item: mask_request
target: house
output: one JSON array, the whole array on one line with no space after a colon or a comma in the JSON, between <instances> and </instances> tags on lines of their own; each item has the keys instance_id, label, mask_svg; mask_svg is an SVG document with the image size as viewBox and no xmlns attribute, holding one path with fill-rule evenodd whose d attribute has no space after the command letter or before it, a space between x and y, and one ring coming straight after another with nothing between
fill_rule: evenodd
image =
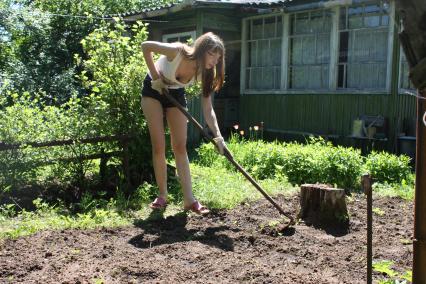
<instances>
[{"instance_id":1,"label":"house","mask_svg":"<svg viewBox=\"0 0 426 284\"><path fill-rule=\"evenodd\" d=\"M247 0L183 0L177 3L122 15L127 21L138 20L150 20L150 39L171 42L196 37L207 31L212 31L223 37L227 49L226 60L226 86L215 98L215 109L223 132L229 131L234 124L239 124L242 130L263 122L265 138L300 139L310 134L322 136L343 145L371 146L396 151L403 141L415 141L414 129L416 101L408 79L408 66L399 45L398 33L401 28L393 0L335 0L331 1L299 0ZM197 99L191 101L190 110L199 120L201 113ZM192 127L189 134L192 142L198 141L199 137ZM360 121L364 128L360 133L356 127Z\"/></svg>"}]
</instances>

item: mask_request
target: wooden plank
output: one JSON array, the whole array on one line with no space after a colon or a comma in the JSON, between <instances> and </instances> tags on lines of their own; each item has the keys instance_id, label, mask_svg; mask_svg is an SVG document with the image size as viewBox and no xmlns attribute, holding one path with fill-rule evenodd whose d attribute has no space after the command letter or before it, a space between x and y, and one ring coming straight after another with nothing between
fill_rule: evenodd
<instances>
[{"instance_id":1,"label":"wooden plank","mask_svg":"<svg viewBox=\"0 0 426 284\"><path fill-rule=\"evenodd\" d=\"M246 70L247 50L247 42L246 44L247 38L247 20L242 20L242 29L241 40L242 38L241 47L241 58L240 87L240 94L243 95L245 90L246 82L247 78L246 77ZM241 111L238 113L242 113Z\"/></svg>"},{"instance_id":2,"label":"wooden plank","mask_svg":"<svg viewBox=\"0 0 426 284\"><path fill-rule=\"evenodd\" d=\"M203 34L204 32L204 15L202 11L197 11L196 16L196 33L197 38Z\"/></svg>"},{"instance_id":3,"label":"wooden plank","mask_svg":"<svg viewBox=\"0 0 426 284\"><path fill-rule=\"evenodd\" d=\"M195 27L197 23L196 20L195 16L193 17L185 17L180 19L176 19L172 20L173 19L167 19L165 20L169 22L155 24L151 23L150 24L153 28L157 28L162 30L165 31L172 29L186 28L191 27Z\"/></svg>"},{"instance_id":4,"label":"wooden plank","mask_svg":"<svg viewBox=\"0 0 426 284\"><path fill-rule=\"evenodd\" d=\"M91 144L105 142L111 142L122 141L127 140L131 138L130 136L122 135L118 135L114 136L108 136L89 138L75 139L59 140L43 142L30 142L20 143L8 144L0 141L0 151L10 150L30 146L36 148L45 147L62 146L76 144Z\"/></svg>"}]
</instances>

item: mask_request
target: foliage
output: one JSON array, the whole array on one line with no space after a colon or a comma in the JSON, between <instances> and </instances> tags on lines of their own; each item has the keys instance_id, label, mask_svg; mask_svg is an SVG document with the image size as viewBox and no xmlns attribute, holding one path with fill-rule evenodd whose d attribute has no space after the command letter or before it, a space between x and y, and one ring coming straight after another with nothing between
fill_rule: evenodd
<instances>
[{"instance_id":1,"label":"foliage","mask_svg":"<svg viewBox=\"0 0 426 284\"><path fill-rule=\"evenodd\" d=\"M288 177L289 182L294 184L323 182L328 183L349 189L358 187L359 178L363 161L359 151L351 148L336 147L322 140L311 139L307 145L303 145L298 143L282 143L276 142L268 143L261 141L252 141L238 140L235 135L229 142L228 146L234 157L250 174L259 179L268 178L273 177L278 174L282 174ZM233 168L223 157L217 158L212 145L203 144L198 150L199 157L197 161L200 165L221 165L222 167Z\"/></svg>"},{"instance_id":2,"label":"foliage","mask_svg":"<svg viewBox=\"0 0 426 284\"><path fill-rule=\"evenodd\" d=\"M200 96L201 92L202 92L201 83L202 82L198 81L196 82L190 86L186 88L185 89L185 93L187 97L188 100L196 97Z\"/></svg>"},{"instance_id":3,"label":"foliage","mask_svg":"<svg viewBox=\"0 0 426 284\"><path fill-rule=\"evenodd\" d=\"M284 152L285 157L283 167L284 173L288 175L289 181L297 184L306 183L314 183L318 182L331 184L341 188L352 189L359 187L359 177L361 173L361 167L363 161L359 151L352 148L345 148L341 146L336 147L320 139L311 139L307 145L303 145L296 143L288 144Z\"/></svg>"},{"instance_id":4,"label":"foliage","mask_svg":"<svg viewBox=\"0 0 426 284\"><path fill-rule=\"evenodd\" d=\"M0 187L4 188L9 185L16 187L36 181L39 176L39 166L51 164L51 169L59 180L66 182L68 176L70 182L79 175L83 175L90 163L82 161L75 163L62 163L58 160L77 158L99 151L100 146L84 144L74 144L62 147L34 148L25 143L32 142L40 142L71 139L77 140L107 133L108 127L103 119L108 108L107 104L101 100L99 96L93 95L82 98L73 97L60 107L54 106L47 106L42 103L44 94L40 93L32 96L28 93L19 94L7 92L8 94L0 100L0 141L10 144L22 144L26 146L21 149L0 152L0 159L2 166L0 173ZM115 145L104 145L104 149L115 149Z\"/></svg>"},{"instance_id":5,"label":"foliage","mask_svg":"<svg viewBox=\"0 0 426 284\"><path fill-rule=\"evenodd\" d=\"M400 284L404 283L405 284L409 282L411 283L412 281L412 273L411 271L407 271L403 274L401 274L391 268L394 264L394 262L385 260L384 261L380 261L373 263L373 270L382 274L388 277L390 277L390 279L382 280L379 281L380 284Z\"/></svg>"},{"instance_id":6,"label":"foliage","mask_svg":"<svg viewBox=\"0 0 426 284\"><path fill-rule=\"evenodd\" d=\"M146 25L139 23L133 25L130 32L135 33L131 39L126 28L120 21L113 24L106 24L92 33L83 41L83 46L89 58L74 57L84 70L80 73L80 77L86 89L91 90L90 94L81 96L76 93L65 103L46 103L48 95L44 93L22 93L6 91L0 102L0 140L9 144L71 139L76 140L93 137L120 134L132 136L128 147L131 154L130 167L137 173L136 182L147 178L148 174L140 176L150 168L150 149L140 145L150 145L147 130L140 108L140 100L139 93L146 67L143 60L140 45L147 37ZM116 151L122 147L116 143L93 145L76 143L65 147L33 148L28 146L18 150L0 152L0 160L5 167L0 174L0 184L3 188L9 185L19 186L36 180L40 175L38 166L54 163L48 169L60 182L73 183L81 187L88 169L93 167L93 163L79 159L86 155L99 153L101 149ZM73 163L57 161L71 158L78 158Z\"/></svg>"},{"instance_id":7,"label":"foliage","mask_svg":"<svg viewBox=\"0 0 426 284\"><path fill-rule=\"evenodd\" d=\"M47 99L59 98L60 103L67 101L71 94L75 92L83 95L84 91L75 79L75 75L79 72L73 61L74 54L85 57L80 41L95 29L102 25L102 19L108 15L115 14L147 8L180 1L164 0L118 0L84 0L80 1L68 0L37 0L33 1L23 0L2 0L0 6L0 74L8 79L10 88L20 92L27 91L31 93L41 90L48 94Z\"/></svg>"},{"instance_id":8,"label":"foliage","mask_svg":"<svg viewBox=\"0 0 426 284\"><path fill-rule=\"evenodd\" d=\"M9 80L9 88L21 92L26 91L33 93L42 90L48 95L45 99L51 104L55 98L62 102L66 101L73 92L83 92L74 78L75 73L72 58L73 52L81 52L81 48L76 43L83 35L88 33L87 27L83 29L81 19L78 25L76 18L74 25L68 25L67 20L61 23L61 19L47 14L32 4L25 5L19 1L14 1L19 3L8 6L8 15L2 23L7 36L2 44L9 47L7 55L0 55L0 57L7 56L8 60L0 62L0 70Z\"/></svg>"},{"instance_id":9,"label":"foliage","mask_svg":"<svg viewBox=\"0 0 426 284\"><path fill-rule=\"evenodd\" d=\"M108 104L109 111L103 119L107 121L113 134L130 136L129 150L132 154L130 158L131 171L138 185L149 174L144 174L150 166L151 160L151 149L145 145L150 145L147 127L140 106L140 92L147 69L140 46L147 38L147 26L141 22L134 23L129 31L122 21L116 18L114 23L104 25L94 31L81 41L83 47L89 58L85 59L77 55L76 62L84 68L80 75L81 80L86 88L99 95L103 101Z\"/></svg>"},{"instance_id":10,"label":"foliage","mask_svg":"<svg viewBox=\"0 0 426 284\"><path fill-rule=\"evenodd\" d=\"M383 152L373 152L368 155L365 166L367 171L370 173L376 182L387 183L399 183L410 180L411 174L410 158L404 155L398 156L389 153Z\"/></svg>"},{"instance_id":11,"label":"foliage","mask_svg":"<svg viewBox=\"0 0 426 284\"><path fill-rule=\"evenodd\" d=\"M147 37L147 26L140 21L131 26L132 38L128 33L124 24L117 19L115 23L110 25L106 24L95 30L81 41L84 50L89 58L85 59L77 55L75 56L76 62L86 68L80 73L80 78L86 89L90 89L93 93L97 93L109 106L110 111L104 119L108 120L113 133L130 133L133 131L140 130L143 125L142 114L140 110L140 91L146 71L146 67L140 45Z\"/></svg>"}]
</instances>

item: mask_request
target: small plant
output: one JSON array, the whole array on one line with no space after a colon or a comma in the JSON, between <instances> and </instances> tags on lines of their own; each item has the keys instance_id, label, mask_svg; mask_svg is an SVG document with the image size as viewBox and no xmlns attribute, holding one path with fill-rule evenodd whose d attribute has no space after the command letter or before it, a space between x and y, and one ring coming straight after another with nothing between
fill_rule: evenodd
<instances>
[{"instance_id":1,"label":"small plant","mask_svg":"<svg viewBox=\"0 0 426 284\"><path fill-rule=\"evenodd\" d=\"M92 281L93 284L102 284L106 283L104 279L100 278L93 278Z\"/></svg>"},{"instance_id":2,"label":"small plant","mask_svg":"<svg viewBox=\"0 0 426 284\"><path fill-rule=\"evenodd\" d=\"M408 270L403 274L398 273L398 272L393 269L392 268L394 262L385 260L384 261L380 261L373 263L373 270L377 272L381 273L388 277L390 277L390 279L381 280L377 283L382 284L402 284L411 283L412 281L412 272Z\"/></svg>"},{"instance_id":3,"label":"small plant","mask_svg":"<svg viewBox=\"0 0 426 284\"><path fill-rule=\"evenodd\" d=\"M268 225L269 227L273 228L277 227L280 223L279 221L273 220L269 222Z\"/></svg>"},{"instance_id":4,"label":"small plant","mask_svg":"<svg viewBox=\"0 0 426 284\"><path fill-rule=\"evenodd\" d=\"M391 261L381 261L373 263L373 270L377 271L377 272L385 274L385 275L390 277L394 277L398 275L398 273L391 268L394 263Z\"/></svg>"},{"instance_id":5,"label":"small plant","mask_svg":"<svg viewBox=\"0 0 426 284\"><path fill-rule=\"evenodd\" d=\"M15 204L5 204L0 206L0 219L3 218L10 218L14 216L15 216L16 213Z\"/></svg>"},{"instance_id":6,"label":"small plant","mask_svg":"<svg viewBox=\"0 0 426 284\"><path fill-rule=\"evenodd\" d=\"M385 215L385 211L381 210L383 209L378 208L374 208L372 209L373 213L374 213L379 216L383 216Z\"/></svg>"}]
</instances>

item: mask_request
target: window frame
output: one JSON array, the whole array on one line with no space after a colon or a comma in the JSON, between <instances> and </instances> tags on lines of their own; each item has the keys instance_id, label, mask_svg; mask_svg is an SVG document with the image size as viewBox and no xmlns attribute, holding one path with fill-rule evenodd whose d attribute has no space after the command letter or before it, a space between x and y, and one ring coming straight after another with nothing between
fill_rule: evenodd
<instances>
[{"instance_id":1,"label":"window frame","mask_svg":"<svg viewBox=\"0 0 426 284\"><path fill-rule=\"evenodd\" d=\"M324 8L307 9L302 11L276 12L265 15L259 15L242 18L241 41L241 64L240 87L240 93L242 96L246 94L290 94L352 94L389 95L391 92L392 65L392 60L394 49L393 43L395 38L395 1L389 0L389 13L388 36L386 68L386 79L385 88L359 89L337 88L338 82L338 60L340 36L340 31L339 26L340 22L340 9L349 5L335 5ZM329 88L325 89L289 89L289 85L288 70L289 66L290 24L290 15L302 12L313 12L323 10L330 10L332 14L330 44L329 82ZM249 21L254 19L267 18L272 16L282 16L282 35L281 74L281 87L279 90L275 89L266 89L258 90L246 88L247 81L246 74L248 55L248 45L247 32ZM360 3L377 3L377 1L360 1Z\"/></svg>"},{"instance_id":2,"label":"window frame","mask_svg":"<svg viewBox=\"0 0 426 284\"><path fill-rule=\"evenodd\" d=\"M289 87L291 81L289 69L296 66L315 66L328 65L328 87L326 88L316 89L320 92L325 91L329 91L331 86L330 84L331 78L330 79L331 73L332 59L333 55L332 50L333 39L332 36L334 25L334 13L333 9L315 9L317 10L297 11L299 12L289 13L289 20L288 33L287 37L288 41L287 56L288 56L287 63L287 88L285 88L289 91L296 91L305 90L307 89L299 88ZM291 58L291 53L292 51L290 47L292 39L307 37L315 37L315 43L317 43L317 36L327 34L328 34L329 48L329 60L327 63L307 64L302 64L298 65L296 64L290 65ZM330 13L331 24L329 32L297 34L292 35L290 30L292 26L291 20L293 16L296 17L296 27L297 25L297 14L308 14L310 20L312 14L320 12L324 15ZM313 91L313 88L309 89Z\"/></svg>"},{"instance_id":3,"label":"window frame","mask_svg":"<svg viewBox=\"0 0 426 284\"><path fill-rule=\"evenodd\" d=\"M368 30L375 31L381 29L386 30L387 34L387 56L384 61L386 64L385 85L384 87L366 88L362 89L352 88L345 87L341 88L338 87L338 77L336 77L336 91L346 91L356 93L360 91L386 93L390 93L391 89L392 65L393 44L394 38L394 1L390 1L389 5L388 12L389 21L387 26L370 28L360 27L362 28L346 29L340 29L340 14L338 21L338 39L340 44L340 37L341 33L351 31L349 30L356 31ZM347 9L351 7L363 7L360 5L364 5L375 4L384 0L372 1L371 0L358 3L354 5L343 5L339 6L339 10L343 8ZM340 75L339 74L339 61L337 57L337 71L336 76ZM348 21L348 15L346 12L346 21ZM337 52L340 52L340 47L339 45ZM348 62L346 62L347 67ZM361 15L364 17L364 14Z\"/></svg>"},{"instance_id":4,"label":"window frame","mask_svg":"<svg viewBox=\"0 0 426 284\"><path fill-rule=\"evenodd\" d=\"M243 19L243 22L245 19L245 25L242 30L244 37L241 41L242 46L242 54L245 53L245 59L241 61L241 76L246 77L248 69L258 68L262 69L261 73L263 78L264 68L270 68L274 69L278 67L281 73L280 80L279 89L263 89L266 91L280 91L282 88L283 77L282 76L283 69L282 68L283 50L282 46L283 42L283 36L284 32L282 30L281 36L278 37L275 33L275 37L254 39L247 39L247 30L250 22L254 20L260 19L275 18L275 29L278 30L278 18L280 18L282 27L283 27L283 22L284 20L283 13L270 13L272 14L264 15L254 16ZM259 66L251 67L247 66L248 59L250 55L248 53L248 47L251 42L256 42L256 46L258 49L258 42L261 40L268 40L268 46L271 47L271 40L276 40L281 38L281 63L277 66L272 65L270 66ZM246 85L240 85L241 89L246 89ZM256 54L256 63L258 60L258 54ZM250 31L252 32L254 28L250 27ZM265 22L262 27L264 32ZM245 79L243 83L248 83ZM255 90L254 88L250 90ZM256 91L261 91L260 89Z\"/></svg>"},{"instance_id":5,"label":"window frame","mask_svg":"<svg viewBox=\"0 0 426 284\"><path fill-rule=\"evenodd\" d=\"M162 42L168 42L167 40L171 38L178 37L178 38L181 37L189 36L193 39L195 40L196 38L196 30L191 30L193 31L179 32L180 33L164 34L162 36Z\"/></svg>"}]
</instances>

